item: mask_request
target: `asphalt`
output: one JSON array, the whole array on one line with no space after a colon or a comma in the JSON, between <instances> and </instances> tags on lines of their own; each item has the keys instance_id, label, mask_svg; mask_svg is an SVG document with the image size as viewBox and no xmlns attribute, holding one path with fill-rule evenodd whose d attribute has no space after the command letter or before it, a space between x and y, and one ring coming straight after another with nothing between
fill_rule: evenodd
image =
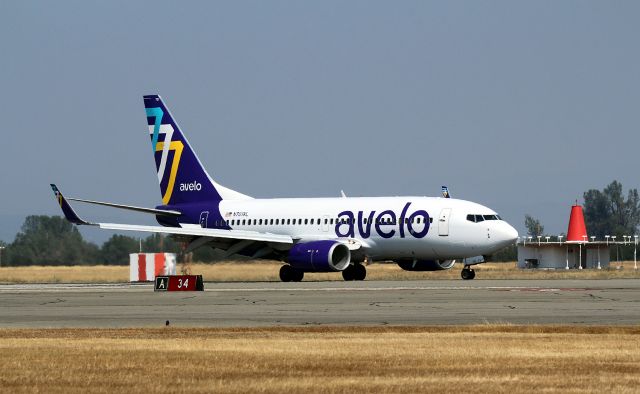
<instances>
[{"instance_id":1,"label":"asphalt","mask_svg":"<svg viewBox=\"0 0 640 394\"><path fill-rule=\"evenodd\" d=\"M640 279L614 280L473 280L326 282L281 283L277 282L226 283L205 283L205 292L154 292L151 284L38 284L0 285L0 328L91 327L162 327L168 319L173 327L259 327L298 325L447 325L491 323L607 325L640 325Z\"/></svg>"}]
</instances>

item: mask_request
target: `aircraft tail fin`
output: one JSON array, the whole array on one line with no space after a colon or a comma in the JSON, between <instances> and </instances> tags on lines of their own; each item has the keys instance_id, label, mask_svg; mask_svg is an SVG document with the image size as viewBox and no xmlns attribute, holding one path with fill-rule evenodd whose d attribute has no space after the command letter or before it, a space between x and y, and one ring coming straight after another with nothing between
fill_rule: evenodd
<instances>
[{"instance_id":1,"label":"aircraft tail fin","mask_svg":"<svg viewBox=\"0 0 640 394\"><path fill-rule=\"evenodd\" d=\"M210 177L159 95L145 95L144 101L149 131L161 192L163 205L170 205L208 201L219 201L223 199L246 199L250 197L219 185Z\"/></svg>"},{"instance_id":2,"label":"aircraft tail fin","mask_svg":"<svg viewBox=\"0 0 640 394\"><path fill-rule=\"evenodd\" d=\"M450 198L451 196L449 190L447 186L443 186L441 187L442 191L442 194L443 198Z\"/></svg>"}]
</instances>

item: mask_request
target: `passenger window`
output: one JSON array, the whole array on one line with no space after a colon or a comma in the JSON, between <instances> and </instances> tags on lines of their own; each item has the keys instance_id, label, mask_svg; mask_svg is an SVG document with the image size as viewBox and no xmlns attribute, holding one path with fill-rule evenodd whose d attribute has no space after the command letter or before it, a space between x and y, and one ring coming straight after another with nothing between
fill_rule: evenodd
<instances>
[{"instance_id":1,"label":"passenger window","mask_svg":"<svg viewBox=\"0 0 640 394\"><path fill-rule=\"evenodd\" d=\"M305 219L304 222L305 225L309 224L308 223L308 219Z\"/></svg>"},{"instance_id":2,"label":"passenger window","mask_svg":"<svg viewBox=\"0 0 640 394\"><path fill-rule=\"evenodd\" d=\"M429 219L429 223L433 223L433 219L431 216Z\"/></svg>"},{"instance_id":3,"label":"passenger window","mask_svg":"<svg viewBox=\"0 0 640 394\"><path fill-rule=\"evenodd\" d=\"M328 219L325 218L324 220L324 224L327 225L328 223Z\"/></svg>"},{"instance_id":4,"label":"passenger window","mask_svg":"<svg viewBox=\"0 0 640 394\"><path fill-rule=\"evenodd\" d=\"M273 225L274 221L273 219L270 219L270 225Z\"/></svg>"},{"instance_id":5,"label":"passenger window","mask_svg":"<svg viewBox=\"0 0 640 394\"><path fill-rule=\"evenodd\" d=\"M310 222L311 225L315 224L314 223L314 219L311 219Z\"/></svg>"}]
</instances>

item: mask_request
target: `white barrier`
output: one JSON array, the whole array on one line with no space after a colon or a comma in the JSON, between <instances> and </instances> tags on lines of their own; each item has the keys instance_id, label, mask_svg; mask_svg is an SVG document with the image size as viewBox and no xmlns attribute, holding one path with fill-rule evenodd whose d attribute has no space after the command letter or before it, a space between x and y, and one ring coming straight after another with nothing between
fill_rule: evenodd
<instances>
[{"instance_id":1,"label":"white barrier","mask_svg":"<svg viewBox=\"0 0 640 394\"><path fill-rule=\"evenodd\" d=\"M150 282L154 281L156 276L167 275L176 275L176 255L173 253L137 253L133 254L130 254L130 282Z\"/></svg>"}]
</instances>

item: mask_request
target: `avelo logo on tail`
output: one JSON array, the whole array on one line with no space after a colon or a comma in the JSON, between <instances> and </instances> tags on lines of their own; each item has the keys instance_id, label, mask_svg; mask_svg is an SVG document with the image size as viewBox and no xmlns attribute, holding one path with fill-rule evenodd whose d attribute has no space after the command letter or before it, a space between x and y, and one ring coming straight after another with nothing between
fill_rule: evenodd
<instances>
[{"instance_id":1,"label":"avelo logo on tail","mask_svg":"<svg viewBox=\"0 0 640 394\"><path fill-rule=\"evenodd\" d=\"M199 191L202 189L202 185L198 182L194 181L190 183L181 183L180 186L179 190L182 191Z\"/></svg>"}]
</instances>

